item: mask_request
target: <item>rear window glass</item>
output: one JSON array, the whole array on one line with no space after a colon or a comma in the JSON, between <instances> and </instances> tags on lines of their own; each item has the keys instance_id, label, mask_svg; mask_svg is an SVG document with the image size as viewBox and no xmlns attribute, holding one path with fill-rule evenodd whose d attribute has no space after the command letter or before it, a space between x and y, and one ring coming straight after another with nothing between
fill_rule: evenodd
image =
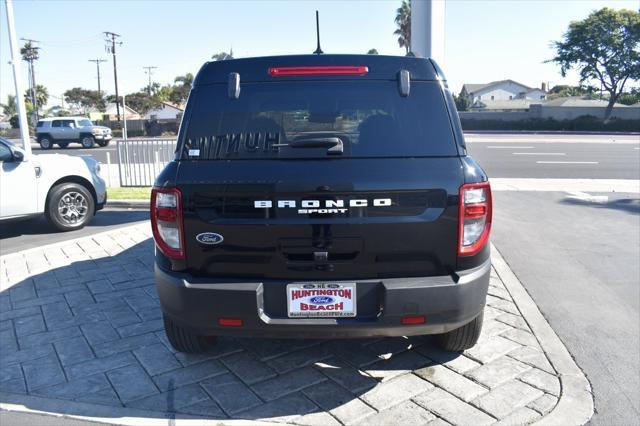
<instances>
[{"instance_id":1,"label":"rear window glass","mask_svg":"<svg viewBox=\"0 0 640 426\"><path fill-rule=\"evenodd\" d=\"M321 81L292 82L242 83L239 99L229 99L227 85L220 84L196 87L190 96L191 113L182 133L182 159L210 159L321 158L453 156L457 154L451 126L440 88L436 82L412 82L410 95L404 98L399 95L396 81Z\"/></svg>"}]
</instances>

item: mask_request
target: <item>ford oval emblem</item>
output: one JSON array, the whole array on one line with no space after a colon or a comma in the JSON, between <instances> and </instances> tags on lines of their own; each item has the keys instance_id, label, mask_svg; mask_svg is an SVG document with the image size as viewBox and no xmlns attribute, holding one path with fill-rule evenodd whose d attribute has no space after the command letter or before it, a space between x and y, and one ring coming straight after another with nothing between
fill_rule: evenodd
<instances>
[{"instance_id":1,"label":"ford oval emblem","mask_svg":"<svg viewBox=\"0 0 640 426\"><path fill-rule=\"evenodd\" d=\"M201 233L196 236L196 239L199 243L209 245L214 245L222 243L224 239L222 235L216 233L208 232L204 232L206 233Z\"/></svg>"},{"instance_id":2,"label":"ford oval emblem","mask_svg":"<svg viewBox=\"0 0 640 426\"><path fill-rule=\"evenodd\" d=\"M334 299L332 297L326 296L314 296L309 299L311 303L316 304L323 304L321 305L333 303Z\"/></svg>"}]
</instances>

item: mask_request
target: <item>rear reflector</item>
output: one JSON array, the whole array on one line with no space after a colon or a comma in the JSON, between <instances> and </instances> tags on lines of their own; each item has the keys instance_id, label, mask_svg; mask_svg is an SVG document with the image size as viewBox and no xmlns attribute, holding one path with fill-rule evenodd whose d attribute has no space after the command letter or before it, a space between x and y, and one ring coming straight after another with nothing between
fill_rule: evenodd
<instances>
[{"instance_id":1,"label":"rear reflector","mask_svg":"<svg viewBox=\"0 0 640 426\"><path fill-rule=\"evenodd\" d=\"M405 325L410 325L423 324L427 321L425 316L405 316L401 318L401 323Z\"/></svg>"},{"instance_id":2,"label":"rear reflector","mask_svg":"<svg viewBox=\"0 0 640 426\"><path fill-rule=\"evenodd\" d=\"M368 66L296 66L294 67L272 67L268 69L268 74L274 77L283 76L297 76L320 75L364 75L368 73Z\"/></svg>"},{"instance_id":3,"label":"rear reflector","mask_svg":"<svg viewBox=\"0 0 640 426\"><path fill-rule=\"evenodd\" d=\"M238 327L239 327L243 326L243 322L242 319L234 318L219 318L217 323L221 326Z\"/></svg>"}]
</instances>

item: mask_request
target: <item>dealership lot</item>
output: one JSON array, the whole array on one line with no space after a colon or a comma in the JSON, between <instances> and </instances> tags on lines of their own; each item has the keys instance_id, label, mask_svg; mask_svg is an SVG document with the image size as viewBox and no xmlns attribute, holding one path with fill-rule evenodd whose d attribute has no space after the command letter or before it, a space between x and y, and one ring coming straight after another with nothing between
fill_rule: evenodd
<instances>
[{"instance_id":1,"label":"dealership lot","mask_svg":"<svg viewBox=\"0 0 640 426\"><path fill-rule=\"evenodd\" d=\"M493 242L591 382L597 412L591 420L594 424L631 424L639 418L639 364L633 354L640 352L637 327L640 273L637 268L639 253L638 218L640 214L640 164L638 135L482 135L468 135L470 152L486 169L494 182L495 213ZM345 347L344 342L286 342L242 340L225 340L221 350L193 364L208 362L223 368L219 380L233 376L262 403L255 408L262 417L304 423L328 421L327 411L334 421L342 421L331 411L343 407L361 406L359 402L374 410L362 419L385 419L383 415L394 415L402 406L426 422L447 417L413 395L379 411L367 402L367 393L382 385L398 382L406 374L424 381L427 374L417 373L424 369L454 372L460 377L488 390L493 389L471 375L473 370L455 372L452 362L437 358L428 339L387 339L379 341L349 341L349 355L336 356L333 364L327 362L326 348ZM92 356L99 357L80 325L67 318L65 322L45 313L53 306L65 302L72 317L82 314L82 309L71 305L65 293L81 290L83 284L94 303L107 310L97 314L96 322L110 325L112 342L126 340L169 351L179 364L168 361L176 371L193 365L169 350L165 343L157 307L139 311L122 298L132 294L146 301L154 296L149 265L135 269L129 262L136 258L134 265L150 263L151 244L141 236L134 242L116 244L113 261L122 262L123 274L118 278L103 280L115 288L122 286L127 290L114 297L122 299L117 307L103 292L94 294L81 274L86 258L65 257L74 265L54 268L72 287L65 289L61 282L51 285L60 287L58 297L49 298L46 289L40 302L19 301L18 305L32 303L40 308L41 324L80 329L77 336L59 335L63 339L84 339ZM332 389L337 382L329 375L332 370L343 371L345 365L359 372L357 377L368 377L376 381L375 388L361 388L343 401L324 407L294 384L292 393L281 397L295 405L299 394L316 414L293 418L290 411L278 411L278 404L263 399L253 388L253 381L234 376L229 360L236 356L251 360L249 373L261 377L261 371L270 371L264 380L294 376L293 371L312 371L321 374L308 373L322 380L313 385ZM46 231L24 232L26 224L17 224L1 232L3 254L80 237L94 235L109 228L113 232L146 219L147 212L105 210L106 221L97 216L95 227L68 234L53 234ZM113 369L126 368L137 363L158 392L139 398L163 398L182 418L191 415L178 407L178 389L188 387L185 402L193 386L201 386L203 393L193 391L203 399L183 406L216 406L224 416L238 417L235 413L227 412L200 382L177 386L175 390L161 389L136 354L141 348L128 348L124 342L123 350L110 357L129 351L133 358ZM427 378L426 383L435 389L423 389L432 395L431 405L442 396L450 397L497 420L495 415L479 406L474 399L467 401L449 389ZM518 330L516 324L504 323L506 316L491 318L487 332L496 334L489 341L515 341L510 336L519 332L508 329L497 332L503 324ZM108 399L119 406L132 405L122 401L113 385L102 403ZM8 384L23 381L22 392L30 392L26 380L3 375L3 392ZM127 317L130 323L112 325L109 308ZM2 289L2 314L12 302L12 290ZM529 401L515 412L543 415ZM510 352L500 357L512 366L512 359L538 369ZM482 360L466 353L457 359L474 361L476 369L485 365ZM505 309L506 303L492 298L488 312L496 309ZM58 353L54 337L42 358ZM500 286L493 277L492 297L499 297ZM1 319L2 329L15 325L16 319ZM147 274L136 288L136 275L145 269ZM16 327L14 334L16 352L22 352ZM59 369L67 381L66 368L57 354ZM89 261L96 264L113 266L106 258ZM67 278L64 268L75 270L79 274ZM273 367L280 362L291 363L291 370L284 367ZM223 389L243 389L232 379L232 384ZM41 298L34 280L33 297ZM519 387L523 380L517 374L513 380ZM35 315L33 311L23 311L28 318ZM79 406L69 414L82 414ZM25 396L13 394L17 403ZM496 363L495 374L504 374ZM96 384L93 391L100 393L103 389ZM204 379L214 381L217 373ZM1 400L8 403L13 400L7 396ZM546 392L547 401L554 394ZM83 151L67 149L66 153ZM606 345L600 342L607 335ZM508 376L515 373L507 369Z\"/></svg>"},{"instance_id":2,"label":"dealership lot","mask_svg":"<svg viewBox=\"0 0 640 426\"><path fill-rule=\"evenodd\" d=\"M102 421L123 422L119 417L135 414L147 418L164 418L169 411L175 419L195 415L215 419L252 419L305 424L383 424L400 419L405 423L437 423L444 420L452 424L536 421L549 413L578 421L590 405L590 394L581 392L583 406L572 406L573 412L560 413L558 402L572 386L561 383L563 367L552 364L555 354L546 350L531 329L541 322L522 316L520 308L535 305L514 301L503 281L493 270L482 338L477 346L461 355L441 352L426 338L401 338L324 341L318 340L222 339L212 351L202 355L187 355L174 352L165 338L152 276L152 243L147 223L1 257L3 282L0 313L3 359L0 386L4 402L27 401L26 409L44 410L50 399L67 400L65 415L86 415L84 403L114 406L112 417ZM20 400L21 393L34 398Z\"/></svg>"}]
</instances>

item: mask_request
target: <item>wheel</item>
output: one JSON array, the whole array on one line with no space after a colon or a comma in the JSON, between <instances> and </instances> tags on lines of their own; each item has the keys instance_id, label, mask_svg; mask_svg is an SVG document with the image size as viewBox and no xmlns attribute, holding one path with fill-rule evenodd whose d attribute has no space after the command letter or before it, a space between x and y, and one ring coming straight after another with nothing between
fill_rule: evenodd
<instances>
[{"instance_id":1,"label":"wheel","mask_svg":"<svg viewBox=\"0 0 640 426\"><path fill-rule=\"evenodd\" d=\"M103 141L97 141L96 143L101 147L105 147L109 145L110 141L106 141L102 140Z\"/></svg>"},{"instance_id":2,"label":"wheel","mask_svg":"<svg viewBox=\"0 0 640 426\"><path fill-rule=\"evenodd\" d=\"M166 335L171 344L177 351L187 353L198 353L206 351L209 348L215 343L215 337L205 336L194 334L176 324L166 316L163 316Z\"/></svg>"},{"instance_id":3,"label":"wheel","mask_svg":"<svg viewBox=\"0 0 640 426\"><path fill-rule=\"evenodd\" d=\"M86 136L82 136L81 140L81 144L83 148L92 148L94 145L95 141L94 137L89 135L84 135Z\"/></svg>"},{"instance_id":4,"label":"wheel","mask_svg":"<svg viewBox=\"0 0 640 426\"><path fill-rule=\"evenodd\" d=\"M44 137L40 137L38 141L40 145L43 150L47 150L52 148L53 144L51 140L48 136L42 136Z\"/></svg>"},{"instance_id":5,"label":"wheel","mask_svg":"<svg viewBox=\"0 0 640 426\"><path fill-rule=\"evenodd\" d=\"M67 142L59 142L58 145L60 148L65 149L68 147L69 143Z\"/></svg>"},{"instance_id":6,"label":"wheel","mask_svg":"<svg viewBox=\"0 0 640 426\"><path fill-rule=\"evenodd\" d=\"M46 216L50 223L56 228L61 231L69 231L83 228L90 220L93 216L95 211L95 205L93 197L87 188L77 183L62 183L52 188L49 193L47 200Z\"/></svg>"},{"instance_id":7,"label":"wheel","mask_svg":"<svg viewBox=\"0 0 640 426\"><path fill-rule=\"evenodd\" d=\"M435 340L440 347L446 351L459 352L472 348L477 342L480 336L483 322L483 312L470 322L459 328L443 334L436 335Z\"/></svg>"}]
</instances>

